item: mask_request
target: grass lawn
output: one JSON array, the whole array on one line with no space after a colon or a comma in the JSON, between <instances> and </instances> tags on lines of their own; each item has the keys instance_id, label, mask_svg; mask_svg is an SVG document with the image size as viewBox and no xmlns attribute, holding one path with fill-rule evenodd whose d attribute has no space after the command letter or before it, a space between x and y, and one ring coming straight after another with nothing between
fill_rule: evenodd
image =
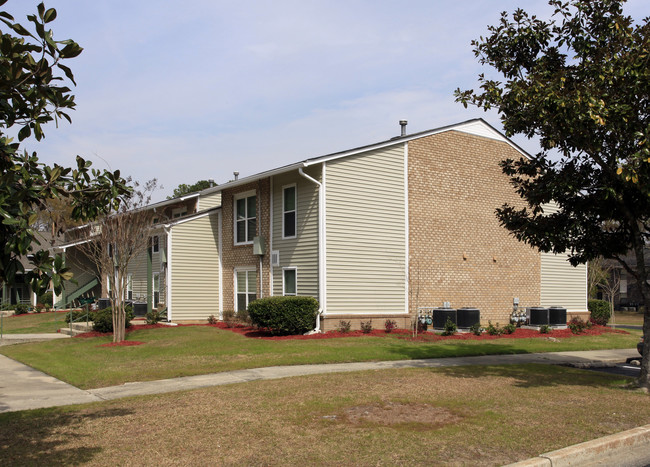
<instances>
[{"instance_id":1,"label":"grass lawn","mask_svg":"<svg viewBox=\"0 0 650 467\"><path fill-rule=\"evenodd\" d=\"M615 311L614 316L615 324L638 325L643 325L643 321L644 317L643 313L636 312L632 311ZM613 324L611 318L609 324Z\"/></svg>"},{"instance_id":2,"label":"grass lawn","mask_svg":"<svg viewBox=\"0 0 650 467\"><path fill-rule=\"evenodd\" d=\"M423 342L400 339L395 336L377 337L370 336L315 340L285 340L277 341L247 338L239 334L213 327L199 326L137 330L128 334L128 340L145 342L144 345L124 347L99 347L111 341L110 337L78 338L0 347L1 353L84 389L116 385L131 381L145 381L241 369L282 365L433 358L459 356L603 349L608 348L635 348L639 333L621 334L606 334L599 336L579 336L557 340L539 338L468 341L451 340L442 342Z\"/></svg>"},{"instance_id":3,"label":"grass lawn","mask_svg":"<svg viewBox=\"0 0 650 467\"><path fill-rule=\"evenodd\" d=\"M650 411L647 394L622 388L625 378L591 371L542 365L410 369L319 375L241 384L77 406L0 414L0 457L6 465L400 465L502 465L532 457L538 454L649 423Z\"/></svg>"},{"instance_id":4,"label":"grass lawn","mask_svg":"<svg viewBox=\"0 0 650 467\"><path fill-rule=\"evenodd\" d=\"M66 326L66 323L64 322L66 313L60 312L48 312L46 313L32 313L7 317L2 317L2 327L3 333L11 334L34 333L55 333L59 329Z\"/></svg>"}]
</instances>

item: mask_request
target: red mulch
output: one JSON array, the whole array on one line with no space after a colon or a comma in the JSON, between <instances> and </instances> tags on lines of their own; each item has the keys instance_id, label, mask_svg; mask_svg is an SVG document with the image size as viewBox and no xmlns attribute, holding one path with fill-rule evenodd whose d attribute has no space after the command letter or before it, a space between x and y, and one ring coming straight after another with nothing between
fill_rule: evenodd
<instances>
[{"instance_id":1,"label":"red mulch","mask_svg":"<svg viewBox=\"0 0 650 467\"><path fill-rule=\"evenodd\" d=\"M124 341L120 342L113 342L100 345L97 347L104 347L133 346L140 345L144 344L144 342L138 341Z\"/></svg>"},{"instance_id":2,"label":"red mulch","mask_svg":"<svg viewBox=\"0 0 650 467\"><path fill-rule=\"evenodd\" d=\"M390 335L395 335L402 339L421 341L468 340L490 340L506 338L512 339L517 338L542 338L546 337L561 338L567 338L577 336L568 329L555 329L548 333L543 334L536 330L518 328L513 334L490 335L485 332L478 336L471 333L460 333L450 336L444 336L430 332L420 332L415 339L412 335L412 331L405 329L394 329L390 334L380 329L376 329L366 334L359 330L344 333L337 331L308 335L295 335L281 336L273 335L269 330L256 328L251 326L237 325L233 327L227 327L222 321L215 324L179 324L178 327L191 326L201 326L214 327L235 332L249 338L255 338L269 340L301 340L328 339L346 337L356 337L373 336L378 337ZM628 334L625 330L613 329L603 326L593 325L591 329L587 329L578 335L600 335L606 333ZM171 328L162 324L154 325L134 325L127 329L127 333L136 330L162 328ZM74 337L88 338L112 335L112 333L101 333L93 331L81 334ZM136 345L134 344L120 344L124 345Z\"/></svg>"}]
</instances>

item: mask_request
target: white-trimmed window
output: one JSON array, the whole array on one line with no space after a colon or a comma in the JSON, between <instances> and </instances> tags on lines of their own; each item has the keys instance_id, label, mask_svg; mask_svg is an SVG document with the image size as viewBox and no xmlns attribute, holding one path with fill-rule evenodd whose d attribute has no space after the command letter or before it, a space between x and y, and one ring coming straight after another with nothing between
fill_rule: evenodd
<instances>
[{"instance_id":1,"label":"white-trimmed window","mask_svg":"<svg viewBox=\"0 0 650 467\"><path fill-rule=\"evenodd\" d=\"M181 207L172 209L172 218L178 218L187 214L187 207L185 206Z\"/></svg>"},{"instance_id":2,"label":"white-trimmed window","mask_svg":"<svg viewBox=\"0 0 650 467\"><path fill-rule=\"evenodd\" d=\"M133 298L133 281L132 274L128 274L127 276L126 293L126 299L128 300L132 300Z\"/></svg>"},{"instance_id":3,"label":"white-trimmed window","mask_svg":"<svg viewBox=\"0 0 650 467\"><path fill-rule=\"evenodd\" d=\"M235 288L236 294L235 298L236 304L235 302L236 311L247 309L249 303L256 299L257 275L255 269L235 269Z\"/></svg>"},{"instance_id":4,"label":"white-trimmed window","mask_svg":"<svg viewBox=\"0 0 650 467\"><path fill-rule=\"evenodd\" d=\"M251 244L256 234L256 197L255 192L250 192L241 194L235 197L234 204L234 244Z\"/></svg>"},{"instance_id":5,"label":"white-trimmed window","mask_svg":"<svg viewBox=\"0 0 650 467\"><path fill-rule=\"evenodd\" d=\"M160 252L159 251L159 238L158 236L155 236L151 237L151 249L152 253Z\"/></svg>"},{"instance_id":6,"label":"white-trimmed window","mask_svg":"<svg viewBox=\"0 0 650 467\"><path fill-rule=\"evenodd\" d=\"M111 282L110 275L107 275L106 278L106 288L107 294L110 299L111 296L111 291L112 293L111 286Z\"/></svg>"},{"instance_id":7,"label":"white-trimmed window","mask_svg":"<svg viewBox=\"0 0 650 467\"><path fill-rule=\"evenodd\" d=\"M287 267L283 269L283 295L297 295L297 268L293 267Z\"/></svg>"},{"instance_id":8,"label":"white-trimmed window","mask_svg":"<svg viewBox=\"0 0 650 467\"><path fill-rule=\"evenodd\" d=\"M297 225L296 221L297 217L297 213L296 209L297 203L297 193L296 184L283 187L283 238L296 238Z\"/></svg>"},{"instance_id":9,"label":"white-trimmed window","mask_svg":"<svg viewBox=\"0 0 650 467\"><path fill-rule=\"evenodd\" d=\"M157 307L157 306L160 301L160 273L154 271L153 276L153 307Z\"/></svg>"}]
</instances>

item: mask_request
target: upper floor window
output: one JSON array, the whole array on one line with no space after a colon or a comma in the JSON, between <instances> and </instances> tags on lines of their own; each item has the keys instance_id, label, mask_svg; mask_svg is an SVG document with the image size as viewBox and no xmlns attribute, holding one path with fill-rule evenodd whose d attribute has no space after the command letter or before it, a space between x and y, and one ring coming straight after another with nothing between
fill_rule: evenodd
<instances>
[{"instance_id":1,"label":"upper floor window","mask_svg":"<svg viewBox=\"0 0 650 467\"><path fill-rule=\"evenodd\" d=\"M159 251L159 238L158 236L155 236L151 237L151 245L152 253L160 252Z\"/></svg>"},{"instance_id":2,"label":"upper floor window","mask_svg":"<svg viewBox=\"0 0 650 467\"><path fill-rule=\"evenodd\" d=\"M184 207L174 208L172 211L172 218L178 218L187 214L187 208L185 205Z\"/></svg>"},{"instance_id":3,"label":"upper floor window","mask_svg":"<svg viewBox=\"0 0 650 467\"><path fill-rule=\"evenodd\" d=\"M235 200L235 243L238 244L252 243L256 233L256 198L255 194L246 196L245 194Z\"/></svg>"},{"instance_id":4,"label":"upper floor window","mask_svg":"<svg viewBox=\"0 0 650 467\"><path fill-rule=\"evenodd\" d=\"M296 236L296 209L297 199L296 186L292 185L283 188L283 238L292 238Z\"/></svg>"}]
</instances>

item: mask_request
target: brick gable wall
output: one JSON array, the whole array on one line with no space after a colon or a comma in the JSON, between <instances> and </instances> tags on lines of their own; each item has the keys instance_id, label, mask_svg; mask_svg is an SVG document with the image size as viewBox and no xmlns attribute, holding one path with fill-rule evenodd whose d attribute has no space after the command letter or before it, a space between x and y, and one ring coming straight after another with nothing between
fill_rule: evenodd
<instances>
[{"instance_id":1,"label":"brick gable wall","mask_svg":"<svg viewBox=\"0 0 650 467\"><path fill-rule=\"evenodd\" d=\"M481 321L486 324L489 320L503 324L508 322L514 296L525 306L539 305L540 298L540 253L513 238L499 223L495 216L495 209L505 203L521 206L521 201L498 165L501 160L508 158L519 158L520 154L507 143L455 131L450 131L410 141L408 146L409 236L409 309L415 314L419 306L442 306L444 301L450 301L453 308L476 307L481 310Z\"/></svg>"}]
</instances>

